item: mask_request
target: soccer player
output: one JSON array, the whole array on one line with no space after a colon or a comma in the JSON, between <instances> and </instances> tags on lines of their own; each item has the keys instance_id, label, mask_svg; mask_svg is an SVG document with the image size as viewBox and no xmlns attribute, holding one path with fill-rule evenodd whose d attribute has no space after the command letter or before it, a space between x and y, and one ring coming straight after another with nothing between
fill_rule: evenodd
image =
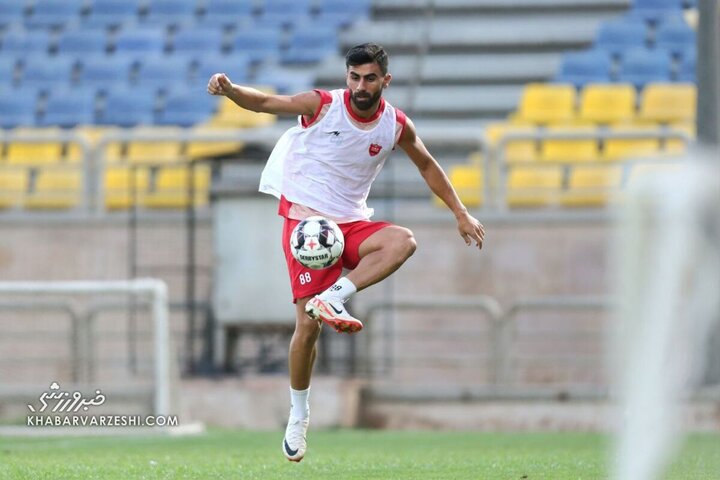
<instances>
[{"instance_id":1,"label":"soccer player","mask_svg":"<svg viewBox=\"0 0 720 480\"><path fill-rule=\"evenodd\" d=\"M300 461L307 451L306 435L309 419L309 389L312 370L317 352L316 343L323 321L339 332L352 333L360 331L364 325L346 310L344 304L353 294L386 278L401 266L416 250L416 242L410 229L384 222L370 220L374 210L368 208L366 202L371 185L390 153L397 145L406 152L431 190L446 203L456 217L459 234L468 246L483 247L484 229L480 222L468 213L442 169L423 144L412 121L401 111L384 100L382 93L390 84L392 76L388 71L388 55L380 45L368 43L352 47L346 54L346 89L327 91L317 89L291 96L266 94L255 89L234 84L223 72L210 77L207 89L210 94L226 96L242 108L257 112L298 115L298 125L289 129L278 141L261 176L260 191L279 197L279 214L285 218L282 242L288 267L296 310L296 324L289 350L291 410L283 445L283 453L290 461ZM340 226L345 238L345 248L341 258L334 266L321 270L308 269L295 260L290 252L289 235L301 220L312 215L320 215L333 220ZM352 271L340 279L343 267Z\"/></svg>"}]
</instances>

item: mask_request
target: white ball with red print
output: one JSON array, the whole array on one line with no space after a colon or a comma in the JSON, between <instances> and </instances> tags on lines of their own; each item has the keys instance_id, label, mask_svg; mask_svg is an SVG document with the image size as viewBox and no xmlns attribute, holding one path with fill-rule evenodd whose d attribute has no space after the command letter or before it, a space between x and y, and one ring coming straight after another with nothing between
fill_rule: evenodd
<instances>
[{"instance_id":1,"label":"white ball with red print","mask_svg":"<svg viewBox=\"0 0 720 480\"><path fill-rule=\"evenodd\" d=\"M305 267L317 270L333 266L341 256L344 249L344 236L337 224L333 221L321 216L311 216L302 221L294 228L290 237L290 243L291 251L295 259Z\"/></svg>"}]
</instances>

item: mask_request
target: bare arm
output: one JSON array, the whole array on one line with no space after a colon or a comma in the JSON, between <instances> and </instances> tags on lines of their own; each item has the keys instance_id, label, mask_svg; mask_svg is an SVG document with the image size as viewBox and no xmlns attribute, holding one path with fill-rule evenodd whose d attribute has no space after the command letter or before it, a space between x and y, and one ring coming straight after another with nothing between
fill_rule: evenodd
<instances>
[{"instance_id":1,"label":"bare arm","mask_svg":"<svg viewBox=\"0 0 720 480\"><path fill-rule=\"evenodd\" d=\"M453 212L458 223L458 230L468 246L474 241L481 249L484 237L484 229L481 223L469 214L440 166L427 149L416 133L415 127L409 117L406 121L406 126L398 144L406 153L417 167L428 186Z\"/></svg>"},{"instance_id":2,"label":"bare arm","mask_svg":"<svg viewBox=\"0 0 720 480\"><path fill-rule=\"evenodd\" d=\"M226 96L242 108L256 112L275 114L307 115L312 116L320 105L320 95L315 91L304 92L293 96L268 94L253 88L233 84L225 74L217 73L210 78L207 88L208 94Z\"/></svg>"}]
</instances>

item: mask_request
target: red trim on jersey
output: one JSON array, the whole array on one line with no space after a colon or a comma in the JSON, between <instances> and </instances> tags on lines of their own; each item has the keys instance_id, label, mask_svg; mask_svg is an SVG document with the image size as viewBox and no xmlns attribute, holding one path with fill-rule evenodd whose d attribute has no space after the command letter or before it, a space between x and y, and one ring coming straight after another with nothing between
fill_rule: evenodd
<instances>
[{"instance_id":1,"label":"red trim on jersey","mask_svg":"<svg viewBox=\"0 0 720 480\"><path fill-rule=\"evenodd\" d=\"M396 106L395 110L396 114L396 121L402 126L398 140L402 139L406 126L407 118L404 112L399 109Z\"/></svg>"},{"instance_id":2,"label":"red trim on jersey","mask_svg":"<svg viewBox=\"0 0 720 480\"><path fill-rule=\"evenodd\" d=\"M353 119L359 122L364 123L368 123L372 122L376 120L380 117L383 112L385 108L385 103L384 98L380 97L380 102L377 110L372 116L368 118L364 118L357 115L352 109L350 101L350 91L345 89L344 96L344 103L348 112Z\"/></svg>"},{"instance_id":3,"label":"red trim on jersey","mask_svg":"<svg viewBox=\"0 0 720 480\"><path fill-rule=\"evenodd\" d=\"M305 115L301 116L301 123L304 128L308 127L315 123L324 105L328 104L332 102L332 94L328 91L317 89L312 90L316 92L320 95L320 103L316 111L312 117L308 120Z\"/></svg>"}]
</instances>

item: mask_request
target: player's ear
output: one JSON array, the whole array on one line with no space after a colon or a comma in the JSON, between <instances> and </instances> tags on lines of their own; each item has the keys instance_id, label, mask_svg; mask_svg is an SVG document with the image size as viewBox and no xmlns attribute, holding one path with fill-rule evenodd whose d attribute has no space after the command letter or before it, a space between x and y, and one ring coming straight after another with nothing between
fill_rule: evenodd
<instances>
[{"instance_id":1,"label":"player's ear","mask_svg":"<svg viewBox=\"0 0 720 480\"><path fill-rule=\"evenodd\" d=\"M392 75L389 73L388 73L384 76L383 83L383 88L387 88L389 85L392 79Z\"/></svg>"}]
</instances>

